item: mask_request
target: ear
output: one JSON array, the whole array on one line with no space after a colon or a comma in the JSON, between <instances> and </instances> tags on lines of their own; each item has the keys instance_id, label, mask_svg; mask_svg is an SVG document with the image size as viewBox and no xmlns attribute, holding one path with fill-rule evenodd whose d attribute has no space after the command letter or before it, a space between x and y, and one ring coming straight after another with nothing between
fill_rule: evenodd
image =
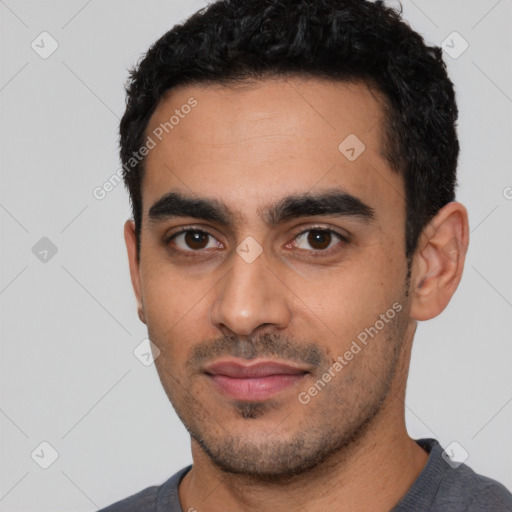
<instances>
[{"instance_id":1,"label":"ear","mask_svg":"<svg viewBox=\"0 0 512 512\"><path fill-rule=\"evenodd\" d=\"M450 202L441 209L423 230L413 261L413 267L411 283L411 317L417 320L426 320L436 317L445 309L458 286L462 275L466 253L469 242L469 228L466 208L459 202Z\"/></svg>"},{"instance_id":2,"label":"ear","mask_svg":"<svg viewBox=\"0 0 512 512\"><path fill-rule=\"evenodd\" d=\"M145 324L144 308L142 299L140 275L140 263L137 258L137 253L135 229L135 225L133 220L126 220L124 227L124 236L127 249L129 264L131 280L137 302L138 312L139 319Z\"/></svg>"}]
</instances>

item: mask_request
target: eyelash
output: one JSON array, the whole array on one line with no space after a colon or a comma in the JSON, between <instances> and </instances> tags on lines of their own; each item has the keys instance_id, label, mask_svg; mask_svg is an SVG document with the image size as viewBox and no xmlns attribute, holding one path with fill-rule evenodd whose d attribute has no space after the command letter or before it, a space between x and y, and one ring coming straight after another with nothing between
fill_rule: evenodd
<instances>
[{"instance_id":1,"label":"eyelash","mask_svg":"<svg viewBox=\"0 0 512 512\"><path fill-rule=\"evenodd\" d=\"M191 226L185 226L164 240L165 245L169 247L174 253L178 253L186 257L198 257L204 250L185 250L170 248L170 242L180 234L191 232L204 234L214 238L216 237L207 231ZM342 244L346 244L350 242L349 237L335 230L318 226L313 226L294 235L293 240L294 241L301 236L311 231L318 231L324 233L330 233L338 237ZM325 250L310 250L301 249L302 251L306 251L315 257L329 255L334 251L340 249L335 249L337 245Z\"/></svg>"}]
</instances>

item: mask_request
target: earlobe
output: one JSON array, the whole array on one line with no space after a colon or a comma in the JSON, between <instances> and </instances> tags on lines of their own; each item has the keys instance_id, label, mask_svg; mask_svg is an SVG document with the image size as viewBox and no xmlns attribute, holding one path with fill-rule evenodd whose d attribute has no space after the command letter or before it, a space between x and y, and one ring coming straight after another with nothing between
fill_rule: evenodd
<instances>
[{"instance_id":1,"label":"earlobe","mask_svg":"<svg viewBox=\"0 0 512 512\"><path fill-rule=\"evenodd\" d=\"M140 320L145 323L144 307L142 298L140 274L140 263L137 258L137 248L134 221L129 219L125 222L124 229L124 236L127 250L129 265L131 280L137 303L138 315Z\"/></svg>"},{"instance_id":2,"label":"earlobe","mask_svg":"<svg viewBox=\"0 0 512 512\"><path fill-rule=\"evenodd\" d=\"M461 203L451 202L444 206L429 223L424 229L413 259L411 302L411 317L417 320L428 320L438 315L445 309L458 286L462 275L467 247L469 243L469 229L466 209Z\"/></svg>"},{"instance_id":3,"label":"earlobe","mask_svg":"<svg viewBox=\"0 0 512 512\"><path fill-rule=\"evenodd\" d=\"M138 315L140 320L145 324L146 324L144 312L143 303L141 302L139 306L138 304Z\"/></svg>"}]
</instances>

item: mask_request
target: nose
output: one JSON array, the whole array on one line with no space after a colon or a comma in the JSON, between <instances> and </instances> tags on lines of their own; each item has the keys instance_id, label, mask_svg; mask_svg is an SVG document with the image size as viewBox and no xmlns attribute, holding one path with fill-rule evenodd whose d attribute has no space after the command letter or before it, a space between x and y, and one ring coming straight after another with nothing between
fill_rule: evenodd
<instances>
[{"instance_id":1,"label":"nose","mask_svg":"<svg viewBox=\"0 0 512 512\"><path fill-rule=\"evenodd\" d=\"M268 261L263 251L253 262L246 262L238 253L234 253L231 257L233 261L230 268L215 288L215 298L210 311L210 322L218 329L224 333L228 330L235 334L242 336L247 336L257 329L270 325L275 329L284 329L290 323L291 311L288 303L290 292L286 286L277 276L276 270L269 268Z\"/></svg>"}]
</instances>

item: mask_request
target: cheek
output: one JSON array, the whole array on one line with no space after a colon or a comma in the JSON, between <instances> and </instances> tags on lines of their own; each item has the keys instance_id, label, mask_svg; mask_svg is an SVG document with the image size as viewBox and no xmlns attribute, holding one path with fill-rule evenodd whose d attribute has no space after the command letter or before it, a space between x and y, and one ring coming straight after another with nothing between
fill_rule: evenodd
<instances>
[{"instance_id":1,"label":"cheek","mask_svg":"<svg viewBox=\"0 0 512 512\"><path fill-rule=\"evenodd\" d=\"M186 312L187 296L188 290L178 278L170 273L165 267L157 265L149 265L141 270L142 297L147 327L160 336L163 332L171 330L176 323L184 316Z\"/></svg>"},{"instance_id":2,"label":"cheek","mask_svg":"<svg viewBox=\"0 0 512 512\"><path fill-rule=\"evenodd\" d=\"M339 351L362 331L371 326L397 302L402 300L405 275L405 268L401 268L388 258L374 258L360 261L333 274L329 280L320 287L303 287L304 293L300 295L307 307L303 308L304 314L311 315L308 310L312 312L317 319L315 323L320 325L327 336L332 339L332 355L338 355Z\"/></svg>"},{"instance_id":3,"label":"cheek","mask_svg":"<svg viewBox=\"0 0 512 512\"><path fill-rule=\"evenodd\" d=\"M141 269L142 296L144 307L144 313L150 339L160 348L162 359L174 362L183 359L188 347L201 338L201 329L207 329L208 321L209 293L213 293L212 287L214 282L206 278L202 279L192 279L184 273L167 265L153 264Z\"/></svg>"}]
</instances>

